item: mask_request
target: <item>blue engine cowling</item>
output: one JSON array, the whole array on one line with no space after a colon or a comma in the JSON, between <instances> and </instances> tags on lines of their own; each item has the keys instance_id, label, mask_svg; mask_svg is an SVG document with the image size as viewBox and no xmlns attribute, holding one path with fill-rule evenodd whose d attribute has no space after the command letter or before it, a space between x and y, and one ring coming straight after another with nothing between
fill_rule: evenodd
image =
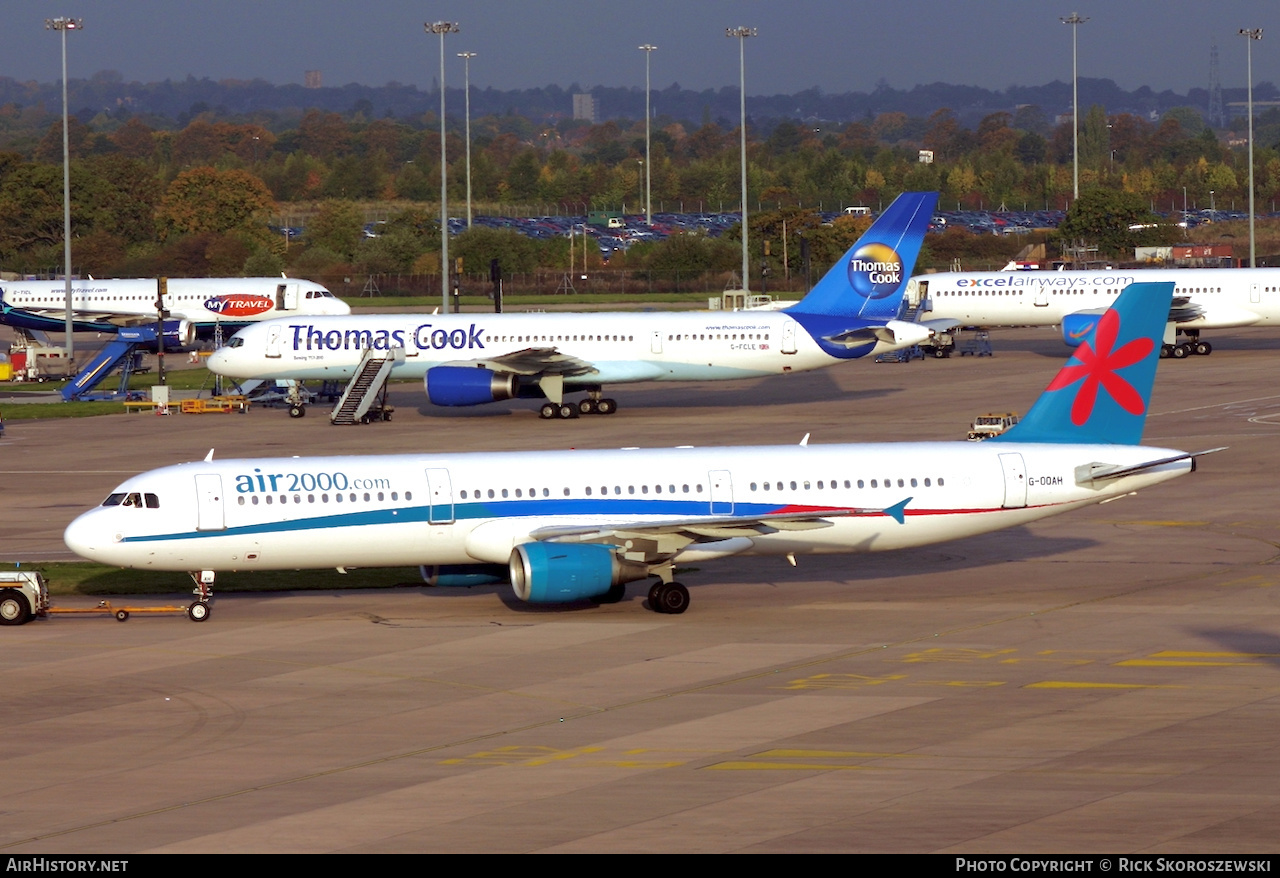
<instances>
[{"instance_id":1,"label":"blue engine cowling","mask_svg":"<svg viewBox=\"0 0 1280 878\"><path fill-rule=\"evenodd\" d=\"M532 603L567 602L603 596L615 585L644 578L649 575L647 566L618 558L613 547L600 545L533 542L515 546L509 564L510 579L517 598Z\"/></svg>"},{"instance_id":2,"label":"blue engine cowling","mask_svg":"<svg viewBox=\"0 0 1280 878\"><path fill-rule=\"evenodd\" d=\"M507 582L509 569L504 565L490 564L476 565L421 565L420 570L421 577L428 585L439 587L469 587Z\"/></svg>"},{"instance_id":3,"label":"blue engine cowling","mask_svg":"<svg viewBox=\"0 0 1280 878\"><path fill-rule=\"evenodd\" d=\"M443 406L467 406L478 405L515 398L518 392L518 379L514 373L494 371L490 369L460 366L438 366L428 370L424 378L426 392L432 404Z\"/></svg>"},{"instance_id":4,"label":"blue engine cowling","mask_svg":"<svg viewBox=\"0 0 1280 878\"><path fill-rule=\"evenodd\" d=\"M1078 347L1095 327L1101 318L1104 311L1098 311L1097 313L1087 312L1080 312L1064 315L1061 326L1064 342L1071 347Z\"/></svg>"},{"instance_id":5,"label":"blue engine cowling","mask_svg":"<svg viewBox=\"0 0 1280 878\"><path fill-rule=\"evenodd\" d=\"M190 347L196 339L195 327L188 321L168 319L163 322L164 344L167 352L177 352ZM156 325L152 323L120 328L117 334L117 340L136 344L154 351L158 349Z\"/></svg>"}]
</instances>

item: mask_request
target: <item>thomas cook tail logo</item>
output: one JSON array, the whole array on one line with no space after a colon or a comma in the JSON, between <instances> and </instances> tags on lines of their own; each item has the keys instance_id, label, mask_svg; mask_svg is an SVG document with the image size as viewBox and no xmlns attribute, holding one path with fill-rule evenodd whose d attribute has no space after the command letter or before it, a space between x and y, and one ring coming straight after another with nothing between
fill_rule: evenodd
<instances>
[{"instance_id":1,"label":"thomas cook tail logo","mask_svg":"<svg viewBox=\"0 0 1280 878\"><path fill-rule=\"evenodd\" d=\"M903 260L893 248L883 243L870 243L856 249L850 258L847 269L850 285L857 294L867 299L883 299L895 293L902 283L904 276Z\"/></svg>"}]
</instances>

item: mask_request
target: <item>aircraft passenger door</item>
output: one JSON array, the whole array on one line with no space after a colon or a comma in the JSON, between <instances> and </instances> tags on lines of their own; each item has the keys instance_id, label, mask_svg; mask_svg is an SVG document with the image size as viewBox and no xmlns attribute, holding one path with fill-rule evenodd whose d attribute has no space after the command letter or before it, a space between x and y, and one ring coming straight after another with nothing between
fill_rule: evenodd
<instances>
[{"instance_id":1,"label":"aircraft passenger door","mask_svg":"<svg viewBox=\"0 0 1280 878\"><path fill-rule=\"evenodd\" d=\"M220 474L196 474L195 478L198 512L197 531L226 530L222 492L222 484Z\"/></svg>"},{"instance_id":2,"label":"aircraft passenger door","mask_svg":"<svg viewBox=\"0 0 1280 878\"><path fill-rule=\"evenodd\" d=\"M1034 307L1047 307L1049 304L1049 293L1047 288L1040 286L1035 292L1033 303Z\"/></svg>"},{"instance_id":3,"label":"aircraft passenger door","mask_svg":"<svg viewBox=\"0 0 1280 878\"><path fill-rule=\"evenodd\" d=\"M293 284L279 284L277 287L276 306L277 310L284 311L290 311L298 309L299 291L299 285L295 283Z\"/></svg>"},{"instance_id":4,"label":"aircraft passenger door","mask_svg":"<svg viewBox=\"0 0 1280 878\"><path fill-rule=\"evenodd\" d=\"M1024 461L1021 454L1013 453L1005 453L999 455L1004 478L1004 491L1003 508L1022 508L1026 506L1027 500L1027 481Z\"/></svg>"},{"instance_id":5,"label":"aircraft passenger door","mask_svg":"<svg viewBox=\"0 0 1280 878\"><path fill-rule=\"evenodd\" d=\"M710 495L710 513L714 515L732 515L734 510L734 504L731 473L725 470L709 471Z\"/></svg>"},{"instance_id":6,"label":"aircraft passenger door","mask_svg":"<svg viewBox=\"0 0 1280 878\"><path fill-rule=\"evenodd\" d=\"M1256 283L1251 283L1250 290L1250 302L1256 304L1261 303L1261 295L1260 286Z\"/></svg>"},{"instance_id":7,"label":"aircraft passenger door","mask_svg":"<svg viewBox=\"0 0 1280 878\"><path fill-rule=\"evenodd\" d=\"M266 344L265 356L269 358L281 358L281 341L284 331L284 327L277 325L270 325L268 328L268 334Z\"/></svg>"},{"instance_id":8,"label":"aircraft passenger door","mask_svg":"<svg viewBox=\"0 0 1280 878\"><path fill-rule=\"evenodd\" d=\"M658 354L663 354L663 342L661 330L654 330L651 334L651 353Z\"/></svg>"},{"instance_id":9,"label":"aircraft passenger door","mask_svg":"<svg viewBox=\"0 0 1280 878\"><path fill-rule=\"evenodd\" d=\"M430 502L429 511L429 523L433 525L448 524L453 523L455 519L453 495L449 471L445 469L426 469Z\"/></svg>"},{"instance_id":10,"label":"aircraft passenger door","mask_svg":"<svg viewBox=\"0 0 1280 878\"><path fill-rule=\"evenodd\" d=\"M783 334L781 348L782 354L797 354L796 341L796 322L787 318L783 325Z\"/></svg>"}]
</instances>

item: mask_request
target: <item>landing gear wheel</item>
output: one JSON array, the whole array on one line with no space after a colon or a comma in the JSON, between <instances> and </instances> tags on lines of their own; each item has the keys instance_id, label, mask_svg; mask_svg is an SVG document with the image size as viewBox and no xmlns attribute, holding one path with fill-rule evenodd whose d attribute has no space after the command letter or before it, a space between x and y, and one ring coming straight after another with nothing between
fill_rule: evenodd
<instances>
[{"instance_id":1,"label":"landing gear wheel","mask_svg":"<svg viewBox=\"0 0 1280 878\"><path fill-rule=\"evenodd\" d=\"M1190 352L1189 346L1184 344L1179 344L1174 346L1171 352L1171 356L1176 359L1183 359L1187 357Z\"/></svg>"},{"instance_id":2,"label":"landing gear wheel","mask_svg":"<svg viewBox=\"0 0 1280 878\"><path fill-rule=\"evenodd\" d=\"M617 412L617 404L615 400L610 398L606 398L596 401L596 413L603 415L609 415Z\"/></svg>"},{"instance_id":3,"label":"landing gear wheel","mask_svg":"<svg viewBox=\"0 0 1280 878\"><path fill-rule=\"evenodd\" d=\"M934 357L939 359L947 357L947 353L945 349L941 347L935 347L931 350Z\"/></svg>"},{"instance_id":4,"label":"landing gear wheel","mask_svg":"<svg viewBox=\"0 0 1280 878\"><path fill-rule=\"evenodd\" d=\"M289 417L294 418L301 418L305 416L305 407L300 405L292 405L289 409Z\"/></svg>"},{"instance_id":5,"label":"landing gear wheel","mask_svg":"<svg viewBox=\"0 0 1280 878\"><path fill-rule=\"evenodd\" d=\"M670 582L672 583L659 584L650 590L650 606L656 612L666 614L681 614L686 611L689 605L689 595L687 590L680 582Z\"/></svg>"},{"instance_id":6,"label":"landing gear wheel","mask_svg":"<svg viewBox=\"0 0 1280 878\"><path fill-rule=\"evenodd\" d=\"M28 621L30 614L30 608L24 596L18 592L10 590L0 593L0 625L21 625Z\"/></svg>"},{"instance_id":7,"label":"landing gear wheel","mask_svg":"<svg viewBox=\"0 0 1280 878\"><path fill-rule=\"evenodd\" d=\"M598 411L596 400L589 398L579 401L578 406L579 414L586 415L596 414Z\"/></svg>"},{"instance_id":8,"label":"landing gear wheel","mask_svg":"<svg viewBox=\"0 0 1280 878\"><path fill-rule=\"evenodd\" d=\"M124 609L119 609L114 612L114 616L118 622L124 622L128 620L129 616L129 612Z\"/></svg>"},{"instance_id":9,"label":"landing gear wheel","mask_svg":"<svg viewBox=\"0 0 1280 878\"><path fill-rule=\"evenodd\" d=\"M551 403L546 403L541 406L539 413L542 419L552 419L558 417L558 407Z\"/></svg>"},{"instance_id":10,"label":"landing gear wheel","mask_svg":"<svg viewBox=\"0 0 1280 878\"><path fill-rule=\"evenodd\" d=\"M578 408L570 403L564 403L558 407L557 412L560 419L573 419L578 417Z\"/></svg>"},{"instance_id":11,"label":"landing gear wheel","mask_svg":"<svg viewBox=\"0 0 1280 878\"><path fill-rule=\"evenodd\" d=\"M1212 345L1208 342L1199 341L1194 344L1194 353L1198 355L1209 355L1212 351Z\"/></svg>"},{"instance_id":12,"label":"landing gear wheel","mask_svg":"<svg viewBox=\"0 0 1280 878\"><path fill-rule=\"evenodd\" d=\"M621 601L625 595L625 584L619 583L612 586L606 593L595 598L596 602L602 604L612 604Z\"/></svg>"},{"instance_id":13,"label":"landing gear wheel","mask_svg":"<svg viewBox=\"0 0 1280 878\"><path fill-rule=\"evenodd\" d=\"M1172 357L1174 346L1170 344L1162 344L1159 356L1162 359Z\"/></svg>"},{"instance_id":14,"label":"landing gear wheel","mask_svg":"<svg viewBox=\"0 0 1280 878\"><path fill-rule=\"evenodd\" d=\"M197 600L191 603L187 610L187 614L192 622L202 622L208 619L212 609L208 603Z\"/></svg>"}]
</instances>

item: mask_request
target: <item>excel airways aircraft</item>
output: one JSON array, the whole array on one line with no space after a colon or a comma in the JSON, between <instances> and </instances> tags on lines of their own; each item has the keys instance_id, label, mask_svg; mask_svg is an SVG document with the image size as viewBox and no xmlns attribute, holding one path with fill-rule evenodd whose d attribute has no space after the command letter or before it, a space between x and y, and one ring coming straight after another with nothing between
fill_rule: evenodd
<instances>
[{"instance_id":1,"label":"excel airways aircraft","mask_svg":"<svg viewBox=\"0 0 1280 878\"><path fill-rule=\"evenodd\" d=\"M648 594L651 610L680 614L689 604L688 590L672 578L676 567L736 555L794 556L906 549L1006 528L1113 499L1192 471L1197 453L1139 446L1158 359L1158 346L1171 296L1171 284L1132 284L1018 425L985 442L947 441L815 446L679 448L214 460L165 467L129 479L66 528L65 542L76 554L107 565L187 572L200 584L188 614L205 619L215 572L420 565L427 581L443 587L510 581L518 598L537 603L621 600L627 582L657 577Z\"/></svg>"},{"instance_id":2,"label":"excel airways aircraft","mask_svg":"<svg viewBox=\"0 0 1280 878\"><path fill-rule=\"evenodd\" d=\"M948 325L1001 326L1038 326L1061 325L1065 342L1077 345L1123 288L1134 282L1173 282L1175 289L1160 356L1184 358L1191 354L1208 355L1213 346L1200 338L1201 330L1280 324L1280 269L1119 269L1076 271L1009 271L930 274L914 278L907 297L921 305L925 325L938 329ZM1179 342L1176 335L1183 334L1187 340Z\"/></svg>"},{"instance_id":3,"label":"excel airways aircraft","mask_svg":"<svg viewBox=\"0 0 1280 878\"><path fill-rule=\"evenodd\" d=\"M602 396L602 385L647 381L700 381L738 379L818 369L841 361L918 344L932 335L928 328L898 319L904 290L937 201L937 193L903 193L800 303L782 311L581 313L510 313L482 315L376 315L268 321L242 330L210 357L209 368L220 375L242 379L349 379L358 371L367 350L392 359L391 378L423 378L430 402L444 406L472 406L519 397L547 399L540 412L543 418L614 413L617 401ZM588 396L576 404L565 402L565 393L585 390Z\"/></svg>"},{"instance_id":4,"label":"excel airways aircraft","mask_svg":"<svg viewBox=\"0 0 1280 878\"><path fill-rule=\"evenodd\" d=\"M253 322L283 315L348 315L351 309L320 284L300 279L263 277L259 278L169 278L165 306L169 313L166 330L184 344L196 337L211 337L218 325L231 332ZM156 322L157 281L153 279L90 279L72 281L73 329L77 331L113 333L124 327ZM24 329L59 332L65 329L66 299L65 280L0 282L0 323Z\"/></svg>"}]
</instances>

